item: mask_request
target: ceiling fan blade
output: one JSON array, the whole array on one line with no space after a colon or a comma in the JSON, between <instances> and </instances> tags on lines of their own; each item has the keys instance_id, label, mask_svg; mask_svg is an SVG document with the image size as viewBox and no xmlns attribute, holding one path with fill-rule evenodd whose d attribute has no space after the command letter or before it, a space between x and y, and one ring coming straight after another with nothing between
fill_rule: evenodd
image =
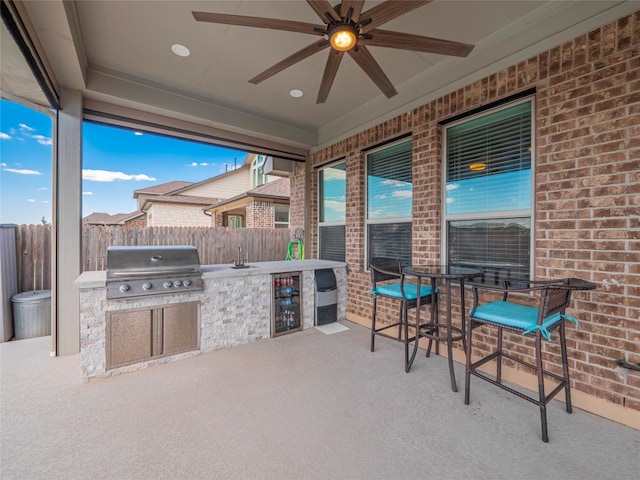
<instances>
[{"instance_id":1,"label":"ceiling fan blade","mask_svg":"<svg viewBox=\"0 0 640 480\"><path fill-rule=\"evenodd\" d=\"M343 57L344 53L343 51L337 51L333 49L330 49L329 56L327 60L318 95L316 104L325 103L335 78L339 66Z\"/></svg>"},{"instance_id":2,"label":"ceiling fan blade","mask_svg":"<svg viewBox=\"0 0 640 480\"><path fill-rule=\"evenodd\" d=\"M360 44L365 45L399 49L463 57L467 57L475 45L430 37L376 29L369 32L372 38L364 38L360 40Z\"/></svg>"},{"instance_id":3,"label":"ceiling fan blade","mask_svg":"<svg viewBox=\"0 0 640 480\"><path fill-rule=\"evenodd\" d=\"M268 18L234 15L205 12L192 11L192 15L196 21L228 25L233 25L262 28L318 35L322 36L325 26L323 25L316 25L304 22Z\"/></svg>"},{"instance_id":4,"label":"ceiling fan blade","mask_svg":"<svg viewBox=\"0 0 640 480\"><path fill-rule=\"evenodd\" d=\"M413 10L432 2L433 0L389 0L381 4L375 6L361 14L360 19L362 23L371 18L371 22L363 26L362 33L367 33L379 26Z\"/></svg>"},{"instance_id":5,"label":"ceiling fan blade","mask_svg":"<svg viewBox=\"0 0 640 480\"><path fill-rule=\"evenodd\" d=\"M347 17L349 14L349 9L353 9L351 13L350 17L353 22L358 23L363 5L365 0L343 0L341 5L341 9L340 13L341 17Z\"/></svg>"},{"instance_id":6,"label":"ceiling fan blade","mask_svg":"<svg viewBox=\"0 0 640 480\"><path fill-rule=\"evenodd\" d=\"M349 54L385 95L388 98L390 98L398 93L395 88L366 47L362 45L354 49L348 51Z\"/></svg>"},{"instance_id":7,"label":"ceiling fan blade","mask_svg":"<svg viewBox=\"0 0 640 480\"><path fill-rule=\"evenodd\" d=\"M331 18L337 21L340 21L340 17L338 14L327 0L307 0L307 2L316 13L323 21L323 22L328 23Z\"/></svg>"},{"instance_id":8,"label":"ceiling fan blade","mask_svg":"<svg viewBox=\"0 0 640 480\"><path fill-rule=\"evenodd\" d=\"M277 73L298 62L326 48L330 45L328 40L322 39L293 54L281 61L249 80L248 82L256 85L269 78Z\"/></svg>"}]
</instances>

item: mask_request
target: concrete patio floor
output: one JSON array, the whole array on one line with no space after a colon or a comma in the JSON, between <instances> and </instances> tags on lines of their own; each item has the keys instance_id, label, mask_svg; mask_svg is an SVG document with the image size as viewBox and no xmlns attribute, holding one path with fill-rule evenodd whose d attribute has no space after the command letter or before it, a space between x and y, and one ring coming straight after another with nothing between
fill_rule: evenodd
<instances>
[{"instance_id":1,"label":"concrete patio floor","mask_svg":"<svg viewBox=\"0 0 640 480\"><path fill-rule=\"evenodd\" d=\"M541 442L538 407L472 378L471 405L463 405L463 392L451 392L445 358L419 356L409 374L404 373L402 344L379 338L376 353L369 353L369 330L346 321L349 330L328 336L314 328L293 334L202 355L90 383L81 382L79 356L49 357L49 336L0 344L1 429L0 474L1 479L297 479L392 479L417 478L452 479L635 479L640 469L640 432L577 409L569 416L559 401L549 406L549 444ZM463 385L463 366L457 364L458 386Z\"/></svg>"}]
</instances>

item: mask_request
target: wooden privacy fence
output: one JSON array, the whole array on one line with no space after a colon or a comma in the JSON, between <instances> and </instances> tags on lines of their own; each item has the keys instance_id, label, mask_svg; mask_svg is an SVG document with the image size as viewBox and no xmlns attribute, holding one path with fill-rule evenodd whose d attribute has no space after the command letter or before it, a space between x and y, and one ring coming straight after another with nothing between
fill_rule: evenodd
<instances>
[{"instance_id":1,"label":"wooden privacy fence","mask_svg":"<svg viewBox=\"0 0 640 480\"><path fill-rule=\"evenodd\" d=\"M16 226L16 263L18 292L37 290L47 290L51 288L51 240L52 232L50 223L45 225L24 225Z\"/></svg>"},{"instance_id":2,"label":"wooden privacy fence","mask_svg":"<svg viewBox=\"0 0 640 480\"><path fill-rule=\"evenodd\" d=\"M280 228L264 229L209 227L152 227L130 226L84 226L82 234L82 271L106 270L106 254L108 246L163 245L192 245L197 247L201 265L230 263L236 258L238 245L242 245L243 257L247 256L249 262L285 260L291 234L289 229ZM22 225L16 228L16 245L18 288L19 292L51 288L51 225Z\"/></svg>"}]
</instances>

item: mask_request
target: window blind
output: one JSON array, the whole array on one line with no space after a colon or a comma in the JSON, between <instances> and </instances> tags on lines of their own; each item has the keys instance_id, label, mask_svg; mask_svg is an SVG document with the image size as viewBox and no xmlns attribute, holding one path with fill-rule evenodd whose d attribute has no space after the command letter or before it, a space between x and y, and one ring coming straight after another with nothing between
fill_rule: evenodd
<instances>
[{"instance_id":1,"label":"window blind","mask_svg":"<svg viewBox=\"0 0 640 480\"><path fill-rule=\"evenodd\" d=\"M335 225L331 226L319 226L319 259L345 262L345 225Z\"/></svg>"},{"instance_id":2,"label":"window blind","mask_svg":"<svg viewBox=\"0 0 640 480\"><path fill-rule=\"evenodd\" d=\"M407 140L367 154L367 247L368 259L378 257L389 257L398 259L406 263L411 263L412 255L412 198L413 194L412 177L412 140Z\"/></svg>"},{"instance_id":3,"label":"window blind","mask_svg":"<svg viewBox=\"0 0 640 480\"><path fill-rule=\"evenodd\" d=\"M410 218L412 214L412 141L406 141L369 154L367 158L367 220L373 220L396 218Z\"/></svg>"},{"instance_id":4,"label":"window blind","mask_svg":"<svg viewBox=\"0 0 640 480\"><path fill-rule=\"evenodd\" d=\"M531 209L531 102L527 102L448 128L446 136L447 159L446 182L446 214L454 214Z\"/></svg>"},{"instance_id":5,"label":"window blind","mask_svg":"<svg viewBox=\"0 0 640 480\"><path fill-rule=\"evenodd\" d=\"M526 102L452 127L447 129L448 182L515 171L531 169L531 102ZM487 165L485 169L479 171L470 169L470 165L475 163Z\"/></svg>"},{"instance_id":6,"label":"window blind","mask_svg":"<svg viewBox=\"0 0 640 480\"><path fill-rule=\"evenodd\" d=\"M520 280L529 278L531 261L532 159L532 100L526 100L446 128L445 139L446 156L445 179L445 219L447 242L447 261L451 264L474 267L485 271L482 282L500 286L504 279Z\"/></svg>"},{"instance_id":7,"label":"window blind","mask_svg":"<svg viewBox=\"0 0 640 480\"><path fill-rule=\"evenodd\" d=\"M341 163L327 167L319 171L319 222L344 222L346 217L346 162Z\"/></svg>"},{"instance_id":8,"label":"window blind","mask_svg":"<svg viewBox=\"0 0 640 480\"><path fill-rule=\"evenodd\" d=\"M530 270L530 242L531 222L530 218L510 218L504 219L449 221L448 225L449 263L457 265L479 268L485 272L484 282L499 285L506 279L529 279Z\"/></svg>"},{"instance_id":9,"label":"window blind","mask_svg":"<svg viewBox=\"0 0 640 480\"><path fill-rule=\"evenodd\" d=\"M411 264L412 258L412 225L409 221L402 223L379 223L369 224L367 233L368 243L368 258L387 257L397 259L404 263Z\"/></svg>"}]
</instances>

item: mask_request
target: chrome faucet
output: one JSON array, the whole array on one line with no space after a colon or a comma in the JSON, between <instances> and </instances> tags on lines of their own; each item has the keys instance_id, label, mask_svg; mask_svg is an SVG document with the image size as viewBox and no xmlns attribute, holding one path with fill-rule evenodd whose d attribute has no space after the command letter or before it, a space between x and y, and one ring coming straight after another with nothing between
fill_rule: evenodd
<instances>
[{"instance_id":1,"label":"chrome faucet","mask_svg":"<svg viewBox=\"0 0 640 480\"><path fill-rule=\"evenodd\" d=\"M239 267L243 267L248 260L248 255L247 257L243 259L242 254L242 246L238 244L238 249L237 258L233 260L234 264L234 266Z\"/></svg>"}]
</instances>

